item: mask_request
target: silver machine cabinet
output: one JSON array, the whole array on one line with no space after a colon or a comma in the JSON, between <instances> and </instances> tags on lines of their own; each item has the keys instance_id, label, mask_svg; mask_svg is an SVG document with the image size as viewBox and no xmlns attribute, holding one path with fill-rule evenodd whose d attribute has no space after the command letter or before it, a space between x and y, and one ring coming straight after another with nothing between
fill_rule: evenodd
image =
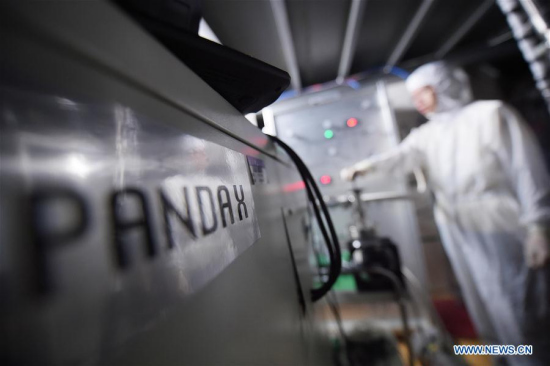
<instances>
[{"instance_id":1,"label":"silver machine cabinet","mask_svg":"<svg viewBox=\"0 0 550 366\"><path fill-rule=\"evenodd\" d=\"M403 264L412 271L422 284L426 284L425 264L414 205L410 200L410 189L407 185L405 175L389 176L378 174L358 178L353 182L343 181L340 177L340 170L368 157L385 152L396 146L401 138L389 95L397 95L405 86L401 83L382 81L351 86L343 85L281 101L267 108L265 125L268 131L277 135L294 149L310 169L320 188L325 200L332 206L330 210L342 248L351 240L350 228L354 223L354 216L349 200L353 200L352 189L360 189L363 206L369 225L375 228L378 235L389 237L398 245Z\"/></svg>"},{"instance_id":2,"label":"silver machine cabinet","mask_svg":"<svg viewBox=\"0 0 550 366\"><path fill-rule=\"evenodd\" d=\"M308 240L302 226L307 214L305 193L282 189L300 178L287 157L276 150L267 138L189 69L110 3L88 2L25 2L0 5L1 57L0 116L0 364L111 365L244 365L279 364L319 365L330 362L330 346L317 318L317 308L308 300L312 280L306 248Z\"/></svg>"}]
</instances>

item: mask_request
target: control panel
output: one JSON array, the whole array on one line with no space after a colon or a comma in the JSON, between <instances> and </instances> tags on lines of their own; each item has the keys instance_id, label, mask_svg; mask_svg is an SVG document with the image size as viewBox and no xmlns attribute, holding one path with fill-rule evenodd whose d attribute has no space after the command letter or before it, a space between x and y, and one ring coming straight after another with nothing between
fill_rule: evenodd
<instances>
[{"instance_id":1,"label":"control panel","mask_svg":"<svg viewBox=\"0 0 550 366\"><path fill-rule=\"evenodd\" d=\"M307 165L316 179L323 193L333 199L349 192L353 183L342 181L339 174L342 169L373 155L387 151L397 144L398 139L396 127L385 105L385 95L380 86L372 85L359 90L349 90L349 88L339 88L320 93L304 99L302 104L294 106L275 115L274 120L277 135L296 151ZM375 176L360 179L357 183L365 192L396 191L401 186Z\"/></svg>"},{"instance_id":2,"label":"control panel","mask_svg":"<svg viewBox=\"0 0 550 366\"><path fill-rule=\"evenodd\" d=\"M403 100L391 100L389 91L400 90L407 96L403 81L366 83L355 89L348 86L340 86L277 102L264 113L266 128L292 147L308 167L316 180L328 205L342 249L345 251L357 230L357 221L351 203L355 198L351 191L360 188L363 210L366 214L366 224L374 228L378 235L389 238L398 245L404 263L423 283L425 276L424 267L416 216L412 202L406 199L409 191L405 175L374 174L361 177L352 182L344 181L339 177L341 170L369 157L390 151L400 143L399 130L392 105ZM321 253L324 247L321 234L314 226L312 241ZM290 190L300 190L305 188L302 181L285 187Z\"/></svg>"}]
</instances>

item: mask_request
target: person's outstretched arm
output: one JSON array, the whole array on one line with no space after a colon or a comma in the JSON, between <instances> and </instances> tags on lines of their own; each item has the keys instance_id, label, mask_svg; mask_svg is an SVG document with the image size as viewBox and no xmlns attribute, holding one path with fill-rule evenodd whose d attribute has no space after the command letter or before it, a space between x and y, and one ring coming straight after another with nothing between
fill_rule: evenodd
<instances>
[{"instance_id":1,"label":"person's outstretched arm","mask_svg":"<svg viewBox=\"0 0 550 366\"><path fill-rule=\"evenodd\" d=\"M392 174L407 173L411 172L417 168L423 167L425 159L423 153L420 148L423 138L426 134L422 129L418 128L412 130L410 134L395 148L387 152L376 155L361 161L341 171L341 177L346 180L353 180L358 176L373 173Z\"/></svg>"}]
</instances>

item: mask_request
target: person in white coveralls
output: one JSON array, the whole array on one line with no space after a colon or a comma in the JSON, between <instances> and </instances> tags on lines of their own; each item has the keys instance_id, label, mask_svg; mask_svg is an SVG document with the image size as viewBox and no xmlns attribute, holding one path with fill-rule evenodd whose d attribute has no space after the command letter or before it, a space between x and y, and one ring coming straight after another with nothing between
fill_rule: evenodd
<instances>
[{"instance_id":1,"label":"person in white coveralls","mask_svg":"<svg viewBox=\"0 0 550 366\"><path fill-rule=\"evenodd\" d=\"M550 179L537 140L517 111L499 100L473 102L468 76L463 70L438 62L422 66L410 75L406 82L416 108L430 120L412 132L393 150L359 162L341 171L342 179L352 180L361 175L377 173L386 174L410 172L417 168L422 169L435 196L434 214L444 247L458 281L468 310L480 337L488 344L515 345L533 345L533 356L507 356L504 361L511 365L550 365L550 271L549 267L550 191Z\"/></svg>"}]
</instances>

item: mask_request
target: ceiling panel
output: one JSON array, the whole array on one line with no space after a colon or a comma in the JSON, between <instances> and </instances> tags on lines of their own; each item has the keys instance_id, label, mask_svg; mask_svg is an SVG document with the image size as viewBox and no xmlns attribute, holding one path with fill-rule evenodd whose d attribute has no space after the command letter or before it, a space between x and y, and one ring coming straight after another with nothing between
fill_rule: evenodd
<instances>
[{"instance_id":1,"label":"ceiling panel","mask_svg":"<svg viewBox=\"0 0 550 366\"><path fill-rule=\"evenodd\" d=\"M347 22L351 0L292 0L286 2L292 35L303 85L306 86L333 80L336 78Z\"/></svg>"},{"instance_id":2,"label":"ceiling panel","mask_svg":"<svg viewBox=\"0 0 550 366\"><path fill-rule=\"evenodd\" d=\"M488 41L506 33L511 32L504 15L498 6L493 6L462 40L455 48L456 53L466 49L483 46L488 44ZM511 36L508 40L512 40Z\"/></svg>"},{"instance_id":3,"label":"ceiling panel","mask_svg":"<svg viewBox=\"0 0 550 366\"><path fill-rule=\"evenodd\" d=\"M289 25L303 87L334 80L337 75L350 8L352 0L285 0ZM287 69L270 0L203 0L204 17L224 44L282 69ZM351 70L352 74L383 66L387 61L423 0L362 0L366 3L361 21ZM483 0L436 0L398 65L405 66L432 60L433 55L466 20L479 8ZM494 4L482 18L451 51L450 55L470 49L486 47L487 40L505 32L508 27L498 7Z\"/></svg>"},{"instance_id":4,"label":"ceiling panel","mask_svg":"<svg viewBox=\"0 0 550 366\"><path fill-rule=\"evenodd\" d=\"M355 55L352 64L351 73L355 73L365 71L372 67L383 66L389 58L396 45L421 3L421 0L411 0L407 1L399 0L372 0L367 1L358 38Z\"/></svg>"},{"instance_id":5,"label":"ceiling panel","mask_svg":"<svg viewBox=\"0 0 550 366\"><path fill-rule=\"evenodd\" d=\"M402 59L407 60L431 54L438 50L477 8L482 4L482 0L464 0L456 1L436 0L433 11L429 13L427 18L408 51Z\"/></svg>"}]
</instances>

